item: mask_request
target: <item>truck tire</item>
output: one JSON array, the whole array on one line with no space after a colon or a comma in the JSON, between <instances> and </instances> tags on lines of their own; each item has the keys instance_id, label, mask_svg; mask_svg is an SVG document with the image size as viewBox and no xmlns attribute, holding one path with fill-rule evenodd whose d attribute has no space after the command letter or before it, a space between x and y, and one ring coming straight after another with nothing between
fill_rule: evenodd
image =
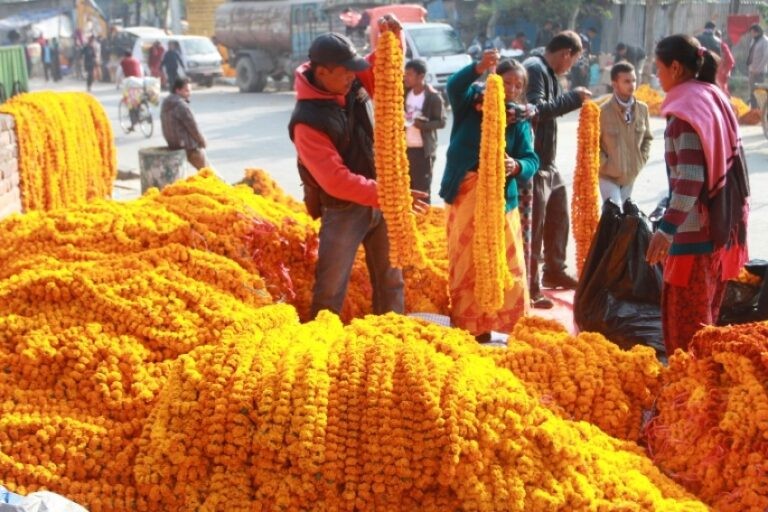
<instances>
[{"instance_id":1,"label":"truck tire","mask_svg":"<svg viewBox=\"0 0 768 512\"><path fill-rule=\"evenodd\" d=\"M245 57L238 60L236 66L236 82L239 88L240 92L262 92L266 85L266 76L264 73L257 71L253 63L250 58Z\"/></svg>"}]
</instances>

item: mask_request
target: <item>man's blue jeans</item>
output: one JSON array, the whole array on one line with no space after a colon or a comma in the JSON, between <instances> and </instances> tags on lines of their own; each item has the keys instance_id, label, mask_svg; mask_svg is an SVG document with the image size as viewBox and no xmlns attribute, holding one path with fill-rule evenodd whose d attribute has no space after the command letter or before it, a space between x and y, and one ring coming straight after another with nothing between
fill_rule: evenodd
<instances>
[{"instance_id":1,"label":"man's blue jeans","mask_svg":"<svg viewBox=\"0 0 768 512\"><path fill-rule=\"evenodd\" d=\"M354 203L350 203L341 207L323 207L319 237L319 249L311 309L312 319L320 311L326 309L339 314L342 308L357 250L362 242L365 250L366 261L373 290L373 314L381 314L391 312L404 313L404 285L402 271L391 267L389 261L389 243L385 221L380 210Z\"/></svg>"}]
</instances>

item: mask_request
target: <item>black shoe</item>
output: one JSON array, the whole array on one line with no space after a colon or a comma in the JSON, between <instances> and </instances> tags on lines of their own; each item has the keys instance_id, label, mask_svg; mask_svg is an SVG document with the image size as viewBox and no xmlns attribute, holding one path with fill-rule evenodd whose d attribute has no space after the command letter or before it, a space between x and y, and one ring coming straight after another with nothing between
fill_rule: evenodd
<instances>
[{"instance_id":1,"label":"black shoe","mask_svg":"<svg viewBox=\"0 0 768 512\"><path fill-rule=\"evenodd\" d=\"M554 307L554 303L547 297L541 294L531 297L531 307L538 309L551 309Z\"/></svg>"},{"instance_id":2,"label":"black shoe","mask_svg":"<svg viewBox=\"0 0 768 512\"><path fill-rule=\"evenodd\" d=\"M560 288L573 290L577 288L579 282L574 278L564 272L556 275L550 275L544 274L542 278L542 286L552 289Z\"/></svg>"},{"instance_id":3,"label":"black shoe","mask_svg":"<svg viewBox=\"0 0 768 512\"><path fill-rule=\"evenodd\" d=\"M475 338L478 343L489 343L491 340L491 333L487 332L483 333L476 335L475 334Z\"/></svg>"}]
</instances>

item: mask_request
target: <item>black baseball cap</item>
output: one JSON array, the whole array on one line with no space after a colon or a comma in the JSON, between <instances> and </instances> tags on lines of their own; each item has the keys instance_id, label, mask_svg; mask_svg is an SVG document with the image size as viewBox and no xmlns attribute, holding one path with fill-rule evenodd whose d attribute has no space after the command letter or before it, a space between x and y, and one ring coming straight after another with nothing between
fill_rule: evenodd
<instances>
[{"instance_id":1,"label":"black baseball cap","mask_svg":"<svg viewBox=\"0 0 768 512\"><path fill-rule=\"evenodd\" d=\"M346 36L332 32L318 36L312 43L309 50L309 58L312 63L323 65L340 65L351 71L362 71L367 69L371 66L368 61L358 55L352 42Z\"/></svg>"}]
</instances>

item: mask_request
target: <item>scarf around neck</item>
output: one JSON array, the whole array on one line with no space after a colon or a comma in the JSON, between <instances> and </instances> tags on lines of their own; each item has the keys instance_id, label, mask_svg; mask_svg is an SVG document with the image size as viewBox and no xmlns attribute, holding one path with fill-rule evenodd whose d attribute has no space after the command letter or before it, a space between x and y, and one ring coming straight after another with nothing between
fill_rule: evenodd
<instances>
[{"instance_id":1,"label":"scarf around neck","mask_svg":"<svg viewBox=\"0 0 768 512\"><path fill-rule=\"evenodd\" d=\"M614 98L621 109L623 113L624 120L627 125L631 124L634 118L633 108L635 104L636 99L632 95L629 100L625 102L618 97L618 95L614 94Z\"/></svg>"},{"instance_id":2,"label":"scarf around neck","mask_svg":"<svg viewBox=\"0 0 768 512\"><path fill-rule=\"evenodd\" d=\"M666 117L673 116L689 123L699 136L705 157L707 177L708 195L712 197L724 186L726 173L741 144L738 122L728 100L719 88L712 84L693 79L676 86L667 93L662 105L662 114Z\"/></svg>"}]
</instances>

